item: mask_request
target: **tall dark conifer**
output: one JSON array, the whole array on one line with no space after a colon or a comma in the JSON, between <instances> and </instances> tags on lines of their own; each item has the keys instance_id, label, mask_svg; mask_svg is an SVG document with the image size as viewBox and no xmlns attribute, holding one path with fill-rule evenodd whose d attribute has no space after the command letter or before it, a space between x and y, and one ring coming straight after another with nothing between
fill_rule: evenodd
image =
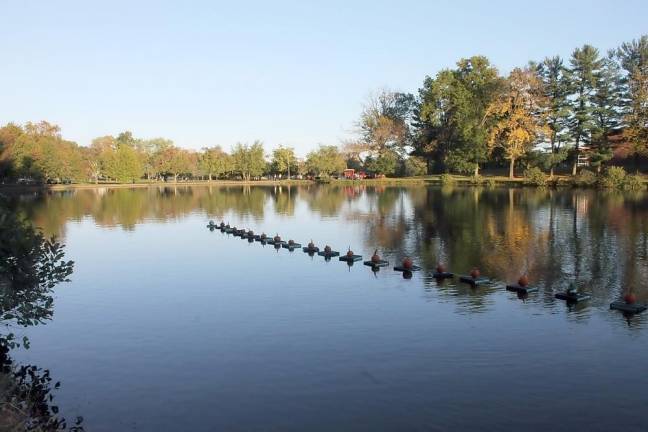
<instances>
[{"instance_id":1,"label":"tall dark conifer","mask_svg":"<svg viewBox=\"0 0 648 432\"><path fill-rule=\"evenodd\" d=\"M619 66L612 50L601 62L601 67L595 74L595 91L593 97L593 126L591 140L593 151L589 161L600 171L602 164L612 158L609 140L610 134L620 126L622 111L622 79Z\"/></svg>"},{"instance_id":2,"label":"tall dark conifer","mask_svg":"<svg viewBox=\"0 0 648 432\"><path fill-rule=\"evenodd\" d=\"M580 147L591 142L592 131L595 130L593 97L596 85L596 78L602 63L597 49L589 45L585 45L581 48L574 49L570 61L571 67L569 71L571 89L569 127L574 143L574 159L572 171L572 175L576 175Z\"/></svg>"},{"instance_id":3,"label":"tall dark conifer","mask_svg":"<svg viewBox=\"0 0 648 432\"><path fill-rule=\"evenodd\" d=\"M543 92L546 99L546 124L550 131L549 137L550 151L549 161L550 169L550 176L553 177L555 166L564 160L564 152L561 152L561 144L565 141L568 122L568 118L570 111L567 97L570 91L568 79L563 61L559 56L547 57L537 68L543 87Z\"/></svg>"}]
</instances>

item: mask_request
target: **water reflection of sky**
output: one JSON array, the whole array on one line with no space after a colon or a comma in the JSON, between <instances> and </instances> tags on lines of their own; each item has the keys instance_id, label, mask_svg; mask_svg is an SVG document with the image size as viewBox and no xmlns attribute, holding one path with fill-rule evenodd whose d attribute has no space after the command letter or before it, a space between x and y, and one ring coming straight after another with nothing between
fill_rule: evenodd
<instances>
[{"instance_id":1,"label":"water reflection of sky","mask_svg":"<svg viewBox=\"0 0 648 432\"><path fill-rule=\"evenodd\" d=\"M648 401L648 379L637 369L647 358L645 317L626 318L608 307L629 286L642 301L648 299L646 246L648 233L648 203L645 195L625 197L593 192L486 189L300 187L281 190L266 188L197 188L85 191L21 201L17 207L48 232L62 234L77 267L71 284L58 288L54 320L46 326L30 329L33 349L21 355L52 370L65 383L59 404L84 415L90 430L138 429L245 430L301 430L452 429L557 427L548 414L568 405L573 415L563 419L557 429L592 425L591 430L610 430L623 418L628 429L640 428L636 415ZM393 264L408 255L424 268L408 281L388 267L374 274L360 262L350 267L338 261L253 243L204 228L209 219L307 243L311 238L322 248L326 242L342 253L349 247L368 258L375 248ZM460 274L475 266L496 280L493 285L474 289L455 280L438 283L431 275L439 259ZM573 279L594 296L590 302L570 308L552 295ZM503 288L526 270L540 290L523 300Z\"/></svg>"}]
</instances>

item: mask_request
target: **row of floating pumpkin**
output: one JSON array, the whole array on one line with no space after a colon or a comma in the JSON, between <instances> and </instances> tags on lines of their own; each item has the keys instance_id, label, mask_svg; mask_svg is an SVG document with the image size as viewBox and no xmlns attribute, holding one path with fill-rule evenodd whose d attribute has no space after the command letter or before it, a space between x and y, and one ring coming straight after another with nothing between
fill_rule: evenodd
<instances>
[{"instance_id":1,"label":"row of floating pumpkin","mask_svg":"<svg viewBox=\"0 0 648 432\"><path fill-rule=\"evenodd\" d=\"M303 252L313 255L316 253L328 260L334 257L339 257L339 261L344 261L351 265L355 262L362 260L362 255L356 255L350 248L342 257L339 252L333 250L328 244L322 250L314 244L312 240L304 247L293 240L284 241L278 234L273 237L268 236L264 233L257 235L252 230L238 229L222 222L218 226L211 220L207 226L211 230L219 229L220 231L252 241L258 241L264 244L269 244L273 245L278 249L282 247L291 250L298 248L302 248ZM376 269L382 267L388 266L389 262L381 259L376 250L369 261L363 263ZM420 267L413 265L412 259L408 257L403 260L402 266L396 266L395 269L403 271L419 271Z\"/></svg>"},{"instance_id":2,"label":"row of floating pumpkin","mask_svg":"<svg viewBox=\"0 0 648 432\"><path fill-rule=\"evenodd\" d=\"M342 256L327 244L322 251L311 241L305 247L291 239L287 241L282 240L280 236L269 237L264 233L257 235L252 230L238 229L222 222L217 225L211 220L207 226L211 231L218 229L222 232L238 236L251 242L258 241L264 244L273 244L277 250L282 247L292 251L297 248L302 248L303 252L307 253L312 256L316 253L328 260L338 256L340 261L345 261L350 267L354 262L362 260L362 255L357 255L350 249ZM623 300L611 303L610 308L629 313L640 313L647 309L646 304L638 304L634 293L629 293L624 296ZM564 292L555 293L555 297L570 303L576 303L588 300L592 297L586 293L579 292L574 285L570 284L569 288ZM493 283L491 279L481 276L479 268L473 268L468 275L460 275L459 280L474 287ZM515 284L506 285L506 289L525 296L538 289L529 285L529 279L527 275L522 275ZM422 269L415 265L410 257L406 257L399 266L394 266L394 270L403 272L404 277L409 278L413 271L418 271ZM376 249L370 259L363 264L369 266L375 271L382 267L388 266L389 262L381 258ZM455 274L447 271L446 267L442 264L438 264L433 275L434 279L441 280L454 278Z\"/></svg>"}]
</instances>

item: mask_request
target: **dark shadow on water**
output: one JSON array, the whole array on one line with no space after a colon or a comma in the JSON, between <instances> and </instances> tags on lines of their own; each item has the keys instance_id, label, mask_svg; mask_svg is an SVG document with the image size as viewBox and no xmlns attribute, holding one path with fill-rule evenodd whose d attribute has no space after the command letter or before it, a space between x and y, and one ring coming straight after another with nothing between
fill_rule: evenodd
<instances>
[{"instance_id":1,"label":"dark shadow on water","mask_svg":"<svg viewBox=\"0 0 648 432\"><path fill-rule=\"evenodd\" d=\"M64 260L64 247L54 239L48 239L8 208L4 198L0 196L0 270L0 348L0 430L17 430L54 431L62 430L83 431L81 416L69 424L59 413L59 407L55 404L53 391L60 387L60 382L54 382L49 370L33 365L17 364L10 355L12 349L29 348L29 341L25 336L19 341L12 330L17 327L25 327L42 324L51 319L53 314L53 288L60 283L67 281L73 270L73 262Z\"/></svg>"}]
</instances>

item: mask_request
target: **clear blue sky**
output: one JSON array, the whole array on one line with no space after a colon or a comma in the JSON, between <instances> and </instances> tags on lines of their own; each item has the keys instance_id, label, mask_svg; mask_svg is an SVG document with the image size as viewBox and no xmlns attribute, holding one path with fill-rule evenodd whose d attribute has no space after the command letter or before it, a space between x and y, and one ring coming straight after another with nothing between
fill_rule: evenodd
<instances>
[{"instance_id":1,"label":"clear blue sky","mask_svg":"<svg viewBox=\"0 0 648 432\"><path fill-rule=\"evenodd\" d=\"M129 130L139 137L164 136L189 149L220 144L228 150L235 142L262 139L269 150L281 143L295 147L301 156L319 143L338 144L349 132L367 94L380 87L415 92L425 77L453 64L461 57L484 54L504 73L513 67L557 53L568 57L573 48L588 42L604 51L648 32L648 2L643 1L419 1L256 1L148 1L1 1L0 48L3 60L0 66L0 123L45 119L60 125L64 136L86 146L94 137Z\"/></svg>"}]
</instances>

